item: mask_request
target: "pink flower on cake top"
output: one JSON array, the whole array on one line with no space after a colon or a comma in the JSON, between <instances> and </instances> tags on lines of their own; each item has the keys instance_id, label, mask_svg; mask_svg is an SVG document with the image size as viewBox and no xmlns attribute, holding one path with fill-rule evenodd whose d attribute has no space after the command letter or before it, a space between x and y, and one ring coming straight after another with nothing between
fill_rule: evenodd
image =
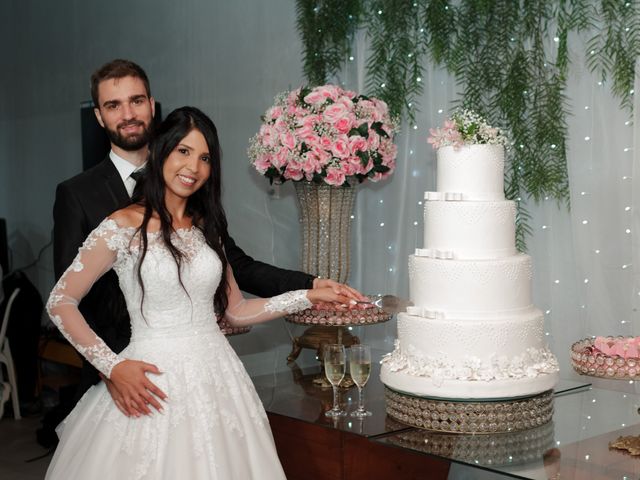
<instances>
[{"instance_id":1,"label":"pink flower on cake top","mask_svg":"<svg viewBox=\"0 0 640 480\"><path fill-rule=\"evenodd\" d=\"M313 88L302 87L276 96L274 106L268 109L262 118L263 122L258 133L251 139L248 153L252 163L258 172L269 178L271 182L298 181L303 180L335 186L347 185L355 180L361 182L367 179L377 181L386 178L394 171L397 148L392 139L398 126L390 116L386 103L378 99L357 94L334 85L326 85Z\"/></svg>"},{"instance_id":2,"label":"pink flower on cake top","mask_svg":"<svg viewBox=\"0 0 640 480\"><path fill-rule=\"evenodd\" d=\"M450 119L445 120L443 127L434 129L429 129L430 135L427 141L436 150L442 147L451 146L456 150L466 145L485 144L508 146L508 141L506 136L499 128L491 127L483 117L471 110L460 109L455 111Z\"/></svg>"}]
</instances>

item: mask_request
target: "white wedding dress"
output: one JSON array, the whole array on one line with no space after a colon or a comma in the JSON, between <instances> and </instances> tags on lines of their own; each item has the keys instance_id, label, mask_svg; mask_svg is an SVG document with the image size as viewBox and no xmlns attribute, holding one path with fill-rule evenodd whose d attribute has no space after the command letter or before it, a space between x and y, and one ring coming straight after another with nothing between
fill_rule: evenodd
<instances>
[{"instance_id":1,"label":"white wedding dress","mask_svg":"<svg viewBox=\"0 0 640 480\"><path fill-rule=\"evenodd\" d=\"M176 263L158 233L148 233L149 244L141 273L144 284L144 300L137 276L140 239L134 228L119 226L113 219L106 219L88 237L75 260L54 288L47 304L49 315L70 342L107 378L116 364L125 359L140 360L156 365L163 374L147 376L168 395L163 412L129 419L117 409L103 382L92 387L58 428L60 442L48 469L46 479L118 480L281 479L285 477L278 459L265 411L246 371L217 324L213 304L213 296L222 275L221 262L197 227L173 233L172 242L184 253L185 259L180 270L181 286ZM99 277L112 267L116 272L130 312L132 333L131 342L121 353L115 354L90 328L77 308L78 303ZM244 300L228 268L230 291L226 318L234 325L243 326L275 318L311 306L303 289L268 299Z\"/></svg>"}]
</instances>

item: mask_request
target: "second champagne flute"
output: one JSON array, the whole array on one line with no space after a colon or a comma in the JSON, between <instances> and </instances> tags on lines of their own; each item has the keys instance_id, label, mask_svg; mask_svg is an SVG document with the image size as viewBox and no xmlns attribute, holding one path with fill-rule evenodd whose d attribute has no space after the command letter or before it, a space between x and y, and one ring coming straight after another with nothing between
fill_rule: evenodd
<instances>
[{"instance_id":1,"label":"second champagne flute","mask_svg":"<svg viewBox=\"0 0 640 480\"><path fill-rule=\"evenodd\" d=\"M359 397L357 410L351 413L351 416L361 418L373 415L370 411L366 411L364 407L363 396L363 389L367 382L370 376L371 366L371 354L369 345L359 344L350 346L350 373L352 379L358 388Z\"/></svg>"},{"instance_id":2,"label":"second champagne flute","mask_svg":"<svg viewBox=\"0 0 640 480\"><path fill-rule=\"evenodd\" d=\"M344 345L338 344L329 344L324 346L324 360L325 374L333 389L333 408L324 414L329 417L338 417L346 415L346 412L340 409L338 398L338 386L344 377L346 368L346 357Z\"/></svg>"}]
</instances>

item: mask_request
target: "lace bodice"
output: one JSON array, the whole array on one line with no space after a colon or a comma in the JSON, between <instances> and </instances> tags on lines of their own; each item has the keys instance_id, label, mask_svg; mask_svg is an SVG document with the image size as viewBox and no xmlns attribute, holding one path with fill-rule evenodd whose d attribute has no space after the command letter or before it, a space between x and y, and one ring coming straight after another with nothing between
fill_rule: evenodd
<instances>
[{"instance_id":1,"label":"lace bodice","mask_svg":"<svg viewBox=\"0 0 640 480\"><path fill-rule=\"evenodd\" d=\"M115 220L107 218L88 236L73 262L54 287L47 303L48 314L63 334L82 355L108 378L115 365L124 359L113 352L89 326L78 309L79 302L101 276L113 267L118 276L120 287L124 294L131 319L132 341L160 336L179 336L181 331L187 328L192 331L199 326L210 326L217 322L213 306L213 297L222 275L222 264L216 254L207 244L201 231L195 227L177 230L173 235L172 242L185 254L179 277L177 266L159 233L149 233L147 254L142 264L141 275L144 286L144 299L137 275L137 268L140 252L140 237L135 228L119 226ZM305 290L298 290L267 299L244 299L235 281L231 269L227 267L228 285L228 306L224 318L233 326L246 326L262 322L311 307Z\"/></svg>"}]
</instances>

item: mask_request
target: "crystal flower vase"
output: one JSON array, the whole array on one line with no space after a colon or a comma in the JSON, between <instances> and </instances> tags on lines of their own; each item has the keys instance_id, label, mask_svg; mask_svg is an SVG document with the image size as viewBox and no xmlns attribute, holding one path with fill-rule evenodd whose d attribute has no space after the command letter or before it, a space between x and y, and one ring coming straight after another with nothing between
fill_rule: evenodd
<instances>
[{"instance_id":1,"label":"crystal flower vase","mask_svg":"<svg viewBox=\"0 0 640 480\"><path fill-rule=\"evenodd\" d=\"M324 184L317 184L309 182L300 181L294 183L299 206L299 220L301 227L301 267L303 271L312 275L323 278L329 278L342 283L346 283L350 273L351 219L357 190L355 186L345 186L337 187Z\"/></svg>"}]
</instances>

